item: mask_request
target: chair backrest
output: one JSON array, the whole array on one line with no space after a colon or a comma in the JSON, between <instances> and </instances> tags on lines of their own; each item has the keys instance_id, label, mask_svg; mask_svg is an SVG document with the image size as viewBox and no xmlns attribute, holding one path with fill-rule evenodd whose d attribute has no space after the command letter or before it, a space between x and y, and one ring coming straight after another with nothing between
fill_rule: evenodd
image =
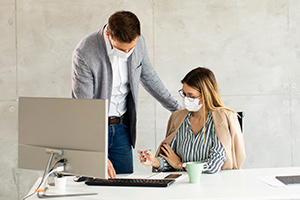
<instances>
[{"instance_id":1,"label":"chair backrest","mask_svg":"<svg viewBox=\"0 0 300 200\"><path fill-rule=\"evenodd\" d=\"M237 115L239 123L241 128L241 132L244 133L244 115L245 115L244 111L240 111L236 113L238 113L238 117Z\"/></svg>"}]
</instances>

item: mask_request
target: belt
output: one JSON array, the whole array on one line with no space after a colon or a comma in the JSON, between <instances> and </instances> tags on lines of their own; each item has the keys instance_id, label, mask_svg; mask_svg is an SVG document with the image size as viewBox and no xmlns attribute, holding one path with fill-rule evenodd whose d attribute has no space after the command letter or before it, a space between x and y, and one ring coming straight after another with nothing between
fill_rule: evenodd
<instances>
[{"instance_id":1,"label":"belt","mask_svg":"<svg viewBox=\"0 0 300 200\"><path fill-rule=\"evenodd\" d=\"M111 126L116 125L120 123L122 119L122 117L111 116L113 117L108 117L109 126Z\"/></svg>"}]
</instances>

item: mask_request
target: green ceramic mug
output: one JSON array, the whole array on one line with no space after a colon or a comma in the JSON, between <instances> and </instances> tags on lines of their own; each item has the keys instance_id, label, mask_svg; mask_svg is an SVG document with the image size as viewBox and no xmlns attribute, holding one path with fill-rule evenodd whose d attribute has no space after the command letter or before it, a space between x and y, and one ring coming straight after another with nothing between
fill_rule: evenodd
<instances>
[{"instance_id":1,"label":"green ceramic mug","mask_svg":"<svg viewBox=\"0 0 300 200\"><path fill-rule=\"evenodd\" d=\"M208 167L207 163L199 162L189 162L185 163L186 165L189 178L189 182L192 183L199 183L200 181L200 179L202 172L208 169Z\"/></svg>"}]
</instances>

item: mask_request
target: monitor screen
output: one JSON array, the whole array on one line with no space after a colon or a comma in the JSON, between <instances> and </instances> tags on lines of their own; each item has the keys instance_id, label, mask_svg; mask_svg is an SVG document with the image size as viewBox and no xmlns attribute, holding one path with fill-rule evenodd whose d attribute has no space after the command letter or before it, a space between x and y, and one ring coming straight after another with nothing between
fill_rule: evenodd
<instances>
[{"instance_id":1,"label":"monitor screen","mask_svg":"<svg viewBox=\"0 0 300 200\"><path fill-rule=\"evenodd\" d=\"M50 154L48 153L49 149L62 150L64 155L55 155L52 162L54 163L61 159L66 159L65 172L70 174L101 178L107 178L107 153L108 114L108 104L107 100L95 99L50 98L32 97L19 97L19 119L18 164L19 168L38 170L45 170Z\"/></svg>"}]
</instances>

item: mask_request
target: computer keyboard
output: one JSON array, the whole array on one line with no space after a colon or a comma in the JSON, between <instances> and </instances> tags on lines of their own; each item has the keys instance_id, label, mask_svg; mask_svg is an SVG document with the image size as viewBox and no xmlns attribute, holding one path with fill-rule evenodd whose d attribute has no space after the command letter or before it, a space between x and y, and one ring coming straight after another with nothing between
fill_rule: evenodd
<instances>
[{"instance_id":1,"label":"computer keyboard","mask_svg":"<svg viewBox=\"0 0 300 200\"><path fill-rule=\"evenodd\" d=\"M94 179L86 181L85 184L93 186L126 186L145 187L166 187L170 185L175 182L175 180L169 179L127 179L123 178L121 179Z\"/></svg>"}]
</instances>

